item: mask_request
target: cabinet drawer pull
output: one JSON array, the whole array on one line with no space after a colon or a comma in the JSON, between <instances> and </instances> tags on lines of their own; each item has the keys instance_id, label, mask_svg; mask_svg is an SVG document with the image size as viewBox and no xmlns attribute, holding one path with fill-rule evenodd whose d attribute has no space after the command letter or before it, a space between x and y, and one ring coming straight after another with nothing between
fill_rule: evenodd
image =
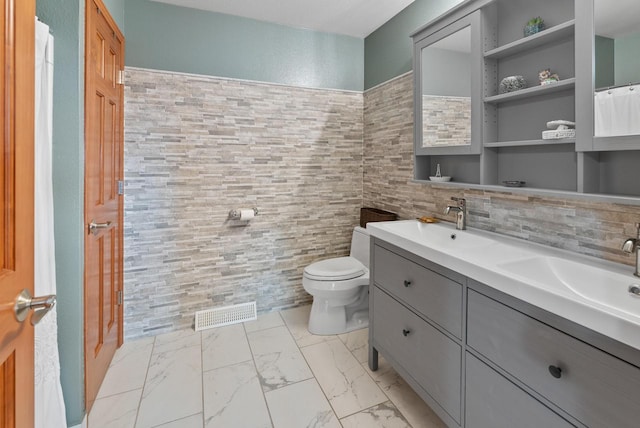
<instances>
[{"instance_id":1,"label":"cabinet drawer pull","mask_svg":"<svg viewBox=\"0 0 640 428\"><path fill-rule=\"evenodd\" d=\"M408 288L412 283L410 280L404 280L404 286Z\"/></svg>"},{"instance_id":2,"label":"cabinet drawer pull","mask_svg":"<svg viewBox=\"0 0 640 428\"><path fill-rule=\"evenodd\" d=\"M559 367L552 365L551 364L548 368L549 371L551 375L555 378L561 378L562 374L562 369Z\"/></svg>"},{"instance_id":3,"label":"cabinet drawer pull","mask_svg":"<svg viewBox=\"0 0 640 428\"><path fill-rule=\"evenodd\" d=\"M406 338L410 333L410 330L406 329L404 329L403 328L402 333Z\"/></svg>"}]
</instances>

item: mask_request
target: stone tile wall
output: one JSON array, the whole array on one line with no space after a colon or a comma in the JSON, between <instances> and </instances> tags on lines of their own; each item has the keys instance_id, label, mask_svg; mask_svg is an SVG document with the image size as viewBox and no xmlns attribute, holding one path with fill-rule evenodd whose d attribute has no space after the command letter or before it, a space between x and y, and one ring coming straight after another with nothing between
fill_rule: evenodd
<instances>
[{"instance_id":1,"label":"stone tile wall","mask_svg":"<svg viewBox=\"0 0 640 428\"><path fill-rule=\"evenodd\" d=\"M269 311L311 302L301 285L302 268L316 259L347 255L352 227L357 224L360 206L371 206L397 212L402 219L430 215L453 221L441 213L452 196L463 196L468 200L470 226L632 265L635 258L619 251L622 239L635 235L635 223L640 220L640 207L590 202L578 199L529 196L507 192L453 188L413 182L413 93L411 72L361 94L329 90L316 90L128 68L126 81L125 116L125 332L127 339L190 327L195 310L256 300L260 311ZM227 219L229 209L256 206L261 213L244 227Z\"/></svg>"},{"instance_id":2,"label":"stone tile wall","mask_svg":"<svg viewBox=\"0 0 640 428\"><path fill-rule=\"evenodd\" d=\"M468 203L468 222L469 226L631 265L635 264L635 255L630 256L621 252L620 247L624 239L635 235L635 223L640 221L640 207L614 204L589 202L578 198L574 199L532 196L514 193L456 188L413 182L413 74L409 73L364 92L364 171L363 204L396 212L402 218L413 218L425 215L431 215L450 221L454 221L453 215L447 216L441 214L452 196L465 197Z\"/></svg>"},{"instance_id":3,"label":"stone tile wall","mask_svg":"<svg viewBox=\"0 0 640 428\"><path fill-rule=\"evenodd\" d=\"M347 255L352 229L357 223L362 200L362 182L363 94L331 90L317 90L129 68L126 72L125 113L125 332L127 339L190 327L196 310L256 300L260 311L275 310L311 302L311 297L302 289L301 278L303 267L317 259ZM246 225L227 220L229 209L257 207L260 214Z\"/></svg>"},{"instance_id":4,"label":"stone tile wall","mask_svg":"<svg viewBox=\"0 0 640 428\"><path fill-rule=\"evenodd\" d=\"M457 97L443 96L423 95L422 99L423 113L423 146L437 146L466 145L470 144L471 138L471 97Z\"/></svg>"}]
</instances>

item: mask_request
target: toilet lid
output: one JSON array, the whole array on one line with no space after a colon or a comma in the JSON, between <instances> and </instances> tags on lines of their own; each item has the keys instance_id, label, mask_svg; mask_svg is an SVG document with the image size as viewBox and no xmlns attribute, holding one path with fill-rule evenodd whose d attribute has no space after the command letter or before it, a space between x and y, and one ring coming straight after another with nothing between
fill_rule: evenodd
<instances>
[{"instance_id":1,"label":"toilet lid","mask_svg":"<svg viewBox=\"0 0 640 428\"><path fill-rule=\"evenodd\" d=\"M352 257L339 257L320 261L313 263L305 268L304 272L307 277L311 279L324 280L346 280L356 278L363 275L366 269L362 263Z\"/></svg>"}]
</instances>

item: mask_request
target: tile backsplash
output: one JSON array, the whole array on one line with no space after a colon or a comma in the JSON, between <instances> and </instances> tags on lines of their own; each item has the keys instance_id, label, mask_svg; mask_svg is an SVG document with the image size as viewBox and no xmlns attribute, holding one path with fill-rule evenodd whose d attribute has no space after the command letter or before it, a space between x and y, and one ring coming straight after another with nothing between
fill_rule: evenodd
<instances>
[{"instance_id":1,"label":"tile backsplash","mask_svg":"<svg viewBox=\"0 0 640 428\"><path fill-rule=\"evenodd\" d=\"M311 298L301 286L302 268L317 259L348 255L351 232L357 223L362 200L362 93L308 89L234 80L128 68L126 72L125 115L125 336L130 338L187 328L192 325L194 312L201 309L256 300L260 312L310 303ZM259 208L259 215L246 225L227 220L229 209Z\"/></svg>"}]
</instances>

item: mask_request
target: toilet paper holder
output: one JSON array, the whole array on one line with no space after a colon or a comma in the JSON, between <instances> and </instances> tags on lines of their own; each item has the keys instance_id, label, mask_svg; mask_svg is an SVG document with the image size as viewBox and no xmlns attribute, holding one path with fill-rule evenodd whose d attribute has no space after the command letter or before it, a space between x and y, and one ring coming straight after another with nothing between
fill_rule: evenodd
<instances>
[{"instance_id":1,"label":"toilet paper holder","mask_svg":"<svg viewBox=\"0 0 640 428\"><path fill-rule=\"evenodd\" d=\"M239 209L234 209L229 211L229 216L227 217L231 220L242 220L241 211L243 210ZM258 215L258 208L252 208L255 217Z\"/></svg>"}]
</instances>

